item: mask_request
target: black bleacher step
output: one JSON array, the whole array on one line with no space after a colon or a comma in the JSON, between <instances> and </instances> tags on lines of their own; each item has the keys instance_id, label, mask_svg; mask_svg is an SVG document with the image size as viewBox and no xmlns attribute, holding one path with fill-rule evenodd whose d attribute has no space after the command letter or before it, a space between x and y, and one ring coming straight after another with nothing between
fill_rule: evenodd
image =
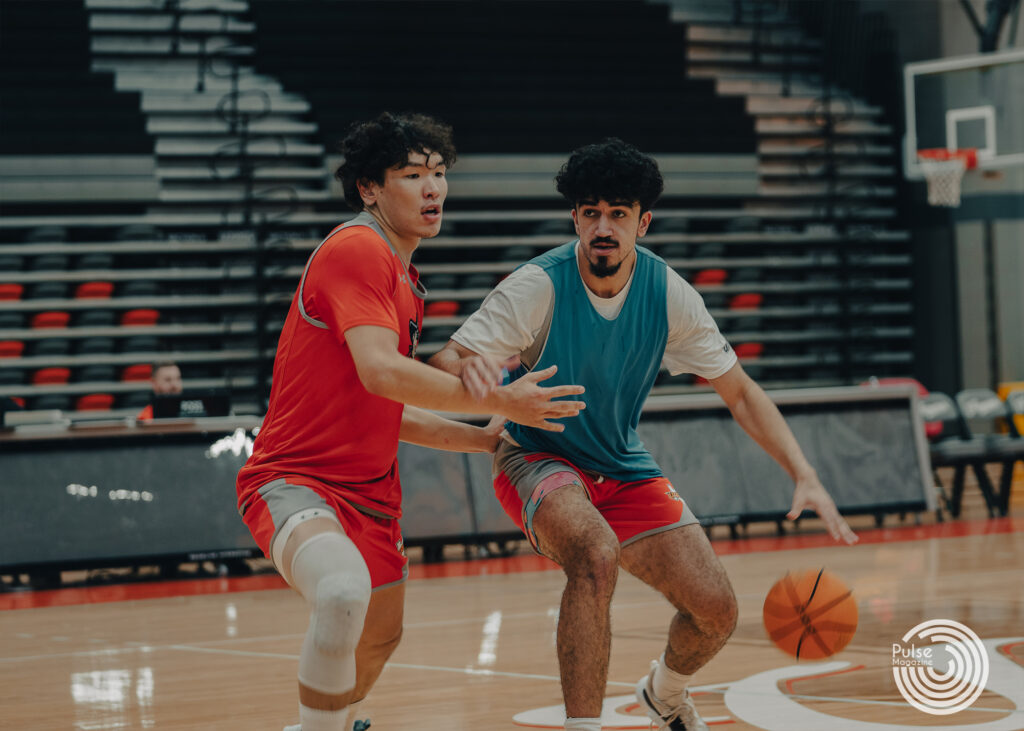
<instances>
[{"instance_id":1,"label":"black bleacher step","mask_svg":"<svg viewBox=\"0 0 1024 731\"><path fill-rule=\"evenodd\" d=\"M823 94L780 96L751 96L746 99L746 112L761 117L785 117L800 116L809 118L826 115L842 119L854 117L878 117L885 113L881 107L870 105L840 93L833 93L832 97L826 100Z\"/></svg>"},{"instance_id":2,"label":"black bleacher step","mask_svg":"<svg viewBox=\"0 0 1024 731\"><path fill-rule=\"evenodd\" d=\"M112 11L122 13L136 12L144 14L159 13L164 11L165 3L154 3L154 0L85 0L85 9L94 12L108 12ZM186 15L211 13L224 14L243 14L249 11L249 2L242 0L205 0L201 3L183 3L178 5L179 11Z\"/></svg>"},{"instance_id":3,"label":"black bleacher step","mask_svg":"<svg viewBox=\"0 0 1024 731\"><path fill-rule=\"evenodd\" d=\"M4 280L28 283L107 281L114 282L131 282L143 280L166 281L196 281L247 280L253 276L253 268L248 265L231 265L222 267L154 267L150 269L71 270L50 270L27 272L14 272Z\"/></svg>"},{"instance_id":4,"label":"black bleacher step","mask_svg":"<svg viewBox=\"0 0 1024 731\"><path fill-rule=\"evenodd\" d=\"M176 351L172 352L150 351L58 356L35 356L0 359L0 368L82 367L96 365L128 365L165 360L172 360L183 365L190 363L219 363L251 360L257 357L257 350L250 348L241 349L198 351Z\"/></svg>"},{"instance_id":5,"label":"black bleacher step","mask_svg":"<svg viewBox=\"0 0 1024 731\"><path fill-rule=\"evenodd\" d=\"M758 154L762 157L804 157L811 159L824 155L851 156L856 158L875 157L891 157L896 151L892 145L882 144L872 141L849 139L833 141L827 149L820 138L800 139L777 139L763 139L758 142Z\"/></svg>"},{"instance_id":6,"label":"black bleacher step","mask_svg":"<svg viewBox=\"0 0 1024 731\"><path fill-rule=\"evenodd\" d=\"M71 244L61 243L31 243L32 254L65 254L69 255L98 253L109 254L159 254L163 255L186 254L210 254L246 252L256 250L254 241L225 239L218 241L184 242L178 241L124 241L97 243L84 242ZM0 244L0 255L26 253L28 244Z\"/></svg>"},{"instance_id":7,"label":"black bleacher step","mask_svg":"<svg viewBox=\"0 0 1024 731\"><path fill-rule=\"evenodd\" d=\"M249 335L256 332L255 321L236 320L231 322L215 323L173 323L149 326L118 326L33 329L29 328L7 329L0 329L0 340L12 339L26 341L38 340L48 338L76 339L96 337L103 337L119 339L137 336L158 336L164 339L179 337L188 338L211 336Z\"/></svg>"},{"instance_id":8,"label":"black bleacher step","mask_svg":"<svg viewBox=\"0 0 1024 731\"><path fill-rule=\"evenodd\" d=\"M163 92L152 92L142 91L141 96L141 109L150 115L165 114L196 114L216 112L220 108L231 108L223 93ZM288 114L304 114L309 112L311 107L308 101L296 94L269 94L265 97L254 92L239 96L236 107L239 112L260 112L267 109L271 115Z\"/></svg>"},{"instance_id":9,"label":"black bleacher step","mask_svg":"<svg viewBox=\"0 0 1024 731\"><path fill-rule=\"evenodd\" d=\"M223 137L237 138L239 129L226 121L210 115L176 115L150 114L146 123L147 133L166 139L179 135L188 136L201 135L208 139ZM319 131L316 123L271 117L249 121L247 127L249 133L255 135L314 135Z\"/></svg>"},{"instance_id":10,"label":"black bleacher step","mask_svg":"<svg viewBox=\"0 0 1024 731\"><path fill-rule=\"evenodd\" d=\"M762 14L758 19L754 14L753 10L746 11L740 17L738 22L734 19L732 7L732 3L719 1L718 7L710 6L705 9L693 9L675 8L670 11L670 18L673 23L686 24L698 24L704 26L722 26L734 28L762 28L768 30L775 30L796 31L800 29L798 22L780 13Z\"/></svg>"},{"instance_id":11,"label":"black bleacher step","mask_svg":"<svg viewBox=\"0 0 1024 731\"><path fill-rule=\"evenodd\" d=\"M822 94L823 89L821 84L797 79L784 80L779 74L756 75L738 74L726 74L715 77L714 81L717 93L721 96L726 97L742 95L763 95L782 98L786 95L818 97Z\"/></svg>"},{"instance_id":12,"label":"black bleacher step","mask_svg":"<svg viewBox=\"0 0 1024 731\"><path fill-rule=\"evenodd\" d=\"M157 92L164 91L183 93L196 90L195 61L187 61L192 70L190 74L179 70L163 70L147 69L140 64L140 68L134 70L131 65L123 62L111 63L110 66L123 66L123 70L117 74L116 85L117 90ZM260 75L242 74L238 83L238 90L263 90L269 93L282 93L281 84L276 80ZM207 75L204 79L204 85L207 92L218 92L225 93L235 90L231 79ZM93 62L93 68L102 69L106 66L102 61L98 60Z\"/></svg>"},{"instance_id":13,"label":"black bleacher step","mask_svg":"<svg viewBox=\"0 0 1024 731\"><path fill-rule=\"evenodd\" d=\"M821 62L820 53L816 51L811 52L798 50L788 51L775 48L763 49L756 49L748 47L729 47L716 44L709 44L690 42L687 49L687 60L690 65L711 65L738 68L751 68L755 70L767 68L776 68L789 70L798 69L815 69L820 67Z\"/></svg>"},{"instance_id":14,"label":"black bleacher step","mask_svg":"<svg viewBox=\"0 0 1024 731\"><path fill-rule=\"evenodd\" d=\"M848 182L844 182L837 186L827 181L792 181L788 182L761 182L758 187L758 197L789 198L800 198L804 199L822 196L832 196L839 195L845 198L894 198L897 194L896 187L861 183L854 185Z\"/></svg>"},{"instance_id":15,"label":"black bleacher step","mask_svg":"<svg viewBox=\"0 0 1024 731\"><path fill-rule=\"evenodd\" d=\"M759 117L755 123L755 130L760 136L815 137L825 133L824 126L816 120L801 118L795 118ZM844 120L840 119L834 121L831 126L832 134L845 136L890 136L893 132L893 126L886 124L879 124L871 121L860 119Z\"/></svg>"},{"instance_id":16,"label":"black bleacher step","mask_svg":"<svg viewBox=\"0 0 1024 731\"><path fill-rule=\"evenodd\" d=\"M231 16L217 13L203 13L187 12L189 8L187 3L181 7L185 12L179 16L159 11L158 7L153 7L154 12L144 14L102 11L94 11L89 17L89 29L95 34L113 34L117 33L138 34L163 34L176 32L191 37L202 35L250 35L254 30L256 25Z\"/></svg>"},{"instance_id":17,"label":"black bleacher step","mask_svg":"<svg viewBox=\"0 0 1024 731\"><path fill-rule=\"evenodd\" d=\"M787 48L794 47L798 49L820 51L822 44L820 40L806 37L800 29L781 27L755 29L751 27L710 24L706 25L691 22L686 25L687 40L691 43L750 46L756 43L765 48Z\"/></svg>"},{"instance_id":18,"label":"black bleacher step","mask_svg":"<svg viewBox=\"0 0 1024 731\"><path fill-rule=\"evenodd\" d=\"M61 311L78 311L92 309L124 310L141 308L174 309L196 308L205 309L221 307L250 307L258 304L258 297L254 294L221 294L219 295L175 295L136 297L117 297L103 300L87 299L46 299L11 301L0 301L0 311L36 312L56 310Z\"/></svg>"},{"instance_id":19,"label":"black bleacher step","mask_svg":"<svg viewBox=\"0 0 1024 731\"><path fill-rule=\"evenodd\" d=\"M5 395L24 397L32 397L50 394L77 395L98 392L121 394L142 391L151 393L151 384L147 381L124 382L118 381L109 382L84 382L39 386L28 385L4 387ZM229 378L184 378L184 387L189 390L219 389L223 388L240 389L255 387L255 379L244 376L233 376ZM167 359L168 353L162 353L159 360Z\"/></svg>"},{"instance_id":20,"label":"black bleacher step","mask_svg":"<svg viewBox=\"0 0 1024 731\"><path fill-rule=\"evenodd\" d=\"M758 175L762 178L799 178L803 179L823 176L828 168L823 162L813 160L807 160L802 162L781 161L777 162L761 162L758 166ZM886 165L873 165L860 163L855 159L851 161L837 161L835 167L835 174L841 178L891 178L899 173L894 166Z\"/></svg>"},{"instance_id":21,"label":"black bleacher step","mask_svg":"<svg viewBox=\"0 0 1024 731\"><path fill-rule=\"evenodd\" d=\"M213 183L209 186L186 185L179 187L163 186L159 194L159 201L167 203L188 203L208 205L215 205L227 202L240 202L262 195L260 190L250 191L244 187L217 187ZM289 191L280 193L276 202L314 202L331 200L336 197L330 190L320 189L298 188L291 186Z\"/></svg>"},{"instance_id":22,"label":"black bleacher step","mask_svg":"<svg viewBox=\"0 0 1024 731\"><path fill-rule=\"evenodd\" d=\"M323 166L313 167L285 166L279 165L271 166L267 165L256 168L253 172L253 177L257 180L263 181L270 180L284 180L328 182L331 176ZM165 164L157 169L156 174L158 178L164 181L192 181L207 182L211 181L211 169L209 165L195 165L173 166ZM231 178L232 169L230 163L226 162L223 166L218 167L218 179Z\"/></svg>"},{"instance_id":23,"label":"black bleacher step","mask_svg":"<svg viewBox=\"0 0 1024 731\"><path fill-rule=\"evenodd\" d=\"M136 58L205 58L216 55L229 56L233 58L247 58L254 55L255 51L252 47L238 44L228 36L211 37L204 43L187 39L181 39L171 36L124 37L120 36L93 36L90 42L90 49L94 57L101 57L125 59Z\"/></svg>"},{"instance_id":24,"label":"black bleacher step","mask_svg":"<svg viewBox=\"0 0 1024 731\"><path fill-rule=\"evenodd\" d=\"M191 157L208 158L218 153L231 154L231 150L225 148L225 141L220 139L212 140L201 137L189 139L161 139L156 141L155 151L158 156L175 157ZM249 155L262 158L307 157L321 157L325 150L323 145L310 143L305 141L285 138L280 140L257 140L250 142L247 148Z\"/></svg>"}]
</instances>

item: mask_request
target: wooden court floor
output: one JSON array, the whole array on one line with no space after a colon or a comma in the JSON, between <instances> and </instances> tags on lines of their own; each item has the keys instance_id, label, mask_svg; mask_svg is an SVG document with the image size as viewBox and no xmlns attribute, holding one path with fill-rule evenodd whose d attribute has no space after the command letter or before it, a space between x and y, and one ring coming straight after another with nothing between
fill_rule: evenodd
<instances>
[{"instance_id":1,"label":"wooden court floor","mask_svg":"<svg viewBox=\"0 0 1024 731\"><path fill-rule=\"evenodd\" d=\"M697 704L713 729L787 731L887 731L928 728L979 731L1024 730L1024 512L1016 505L1013 518L861 530L862 542L855 547L836 547L819 534L714 541L740 599L740 624L727 646L695 679ZM0 729L95 731L121 729L276 731L297 720L294 678L307 615L301 600L270 574L235 579L223 578L0 594ZM514 558L415 566L408 585L405 638L361 710L373 720L373 730L471 731L561 727L560 691L554 648L557 611L563 578L547 561L522 553ZM942 618L965 623L985 642L990 663L989 687L968 709L949 716L929 715L912 707L900 696L892 672L892 645L919 622ZM788 570L824 566L837 573L855 589L861 626L849 647L828 661L798 663L771 646L761 625L762 601L771 584ZM605 728L647 729L632 700L633 686L661 650L671 612L665 600L623 572L614 598L612 659L604 715Z\"/></svg>"}]
</instances>

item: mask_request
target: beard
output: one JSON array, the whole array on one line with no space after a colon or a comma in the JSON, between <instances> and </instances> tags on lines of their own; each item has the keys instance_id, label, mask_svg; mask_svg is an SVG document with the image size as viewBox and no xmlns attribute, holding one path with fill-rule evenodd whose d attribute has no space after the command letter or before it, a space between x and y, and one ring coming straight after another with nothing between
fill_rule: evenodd
<instances>
[{"instance_id":1,"label":"beard","mask_svg":"<svg viewBox=\"0 0 1024 731\"><path fill-rule=\"evenodd\" d=\"M615 264L608 264L608 257L600 256L596 262L587 261L590 272L595 276L599 278L606 278L614 276L620 269L622 265L621 261Z\"/></svg>"}]
</instances>

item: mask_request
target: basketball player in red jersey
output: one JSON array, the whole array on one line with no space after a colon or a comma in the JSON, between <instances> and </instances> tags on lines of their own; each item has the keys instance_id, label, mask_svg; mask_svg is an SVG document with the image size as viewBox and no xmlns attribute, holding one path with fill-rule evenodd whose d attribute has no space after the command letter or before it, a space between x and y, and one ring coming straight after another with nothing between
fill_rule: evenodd
<instances>
[{"instance_id":1,"label":"basketball player in red jersey","mask_svg":"<svg viewBox=\"0 0 1024 731\"><path fill-rule=\"evenodd\" d=\"M347 201L360 214L331 233L310 256L286 320L277 349L269 407L251 457L238 475L239 510L257 542L286 580L311 606L311 618L300 656L298 673L300 724L285 731L349 731L347 706L365 697L401 638L406 564L399 524L401 492L396 458L398 441L457 451L494 451L501 426L482 428L444 419L424 409L503 415L513 421L559 432L563 426L548 420L577 415L583 402L552 399L583 393L581 386L540 387L537 383L554 374L554 367L505 387L496 386L502 363L482 356L459 378L414 360L421 325L425 291L409 259L421 240L438 234L447 190L446 169L456 158L449 127L424 115L384 115L353 126L341 147L346 159L337 172Z\"/></svg>"}]
</instances>

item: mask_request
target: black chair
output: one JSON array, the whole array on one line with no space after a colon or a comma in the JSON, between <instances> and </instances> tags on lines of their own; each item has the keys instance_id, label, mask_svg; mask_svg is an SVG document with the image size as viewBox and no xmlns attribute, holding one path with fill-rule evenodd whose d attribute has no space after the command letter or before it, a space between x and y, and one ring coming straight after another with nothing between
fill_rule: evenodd
<instances>
[{"instance_id":1,"label":"black chair","mask_svg":"<svg viewBox=\"0 0 1024 731\"><path fill-rule=\"evenodd\" d=\"M44 338L33 341L29 346L32 356L46 357L51 356L64 356L69 354L71 345L70 340L63 338Z\"/></svg>"},{"instance_id":2,"label":"black chair","mask_svg":"<svg viewBox=\"0 0 1024 731\"><path fill-rule=\"evenodd\" d=\"M35 271L63 271L69 269L69 259L66 255L60 254L43 254L33 258L30 264L30 270Z\"/></svg>"},{"instance_id":3,"label":"black chair","mask_svg":"<svg viewBox=\"0 0 1024 731\"><path fill-rule=\"evenodd\" d=\"M76 382L117 382L117 377L115 366L103 365L91 365L77 369L74 373L73 377Z\"/></svg>"},{"instance_id":4,"label":"black chair","mask_svg":"<svg viewBox=\"0 0 1024 731\"><path fill-rule=\"evenodd\" d=\"M10 311L8 312L0 312L0 330L9 329L23 329L25 322L25 318L23 314L19 312Z\"/></svg>"},{"instance_id":5,"label":"black chair","mask_svg":"<svg viewBox=\"0 0 1024 731\"><path fill-rule=\"evenodd\" d=\"M962 419L962 427L975 438L981 438L986 445L988 462L999 464L1001 470L996 498L998 513L1005 516L1008 511L1014 465L1019 460L1024 460L1024 442L1013 418L1014 413L1009 401L1004 402L991 389L978 388L961 391L955 396ZM992 428L1005 425L1006 433L995 433Z\"/></svg>"},{"instance_id":6,"label":"black chair","mask_svg":"<svg viewBox=\"0 0 1024 731\"><path fill-rule=\"evenodd\" d=\"M946 507L953 517L960 517L967 470L971 468L977 479L979 488L984 498L989 516L994 517L998 509L998 499L985 465L989 462L989 449L984 438L972 436L953 398L941 392L932 391L920 401L921 416L925 422L941 423L942 431L929 438L931 463L934 470L943 467L953 467L954 474L948 493L936 471L935 482L941 489Z\"/></svg>"},{"instance_id":7,"label":"black chair","mask_svg":"<svg viewBox=\"0 0 1024 731\"><path fill-rule=\"evenodd\" d=\"M68 292L68 286L65 282L51 281L48 281L31 284L28 290L27 299L66 299Z\"/></svg>"},{"instance_id":8,"label":"black chair","mask_svg":"<svg viewBox=\"0 0 1024 731\"><path fill-rule=\"evenodd\" d=\"M109 310L87 310L77 315L75 324L79 327L112 327L116 325L117 319L115 313Z\"/></svg>"},{"instance_id":9,"label":"black chair","mask_svg":"<svg viewBox=\"0 0 1024 731\"><path fill-rule=\"evenodd\" d=\"M75 353L81 355L100 355L109 354L115 352L115 343L113 338L109 337L89 337L80 339L74 346Z\"/></svg>"},{"instance_id":10,"label":"black chair","mask_svg":"<svg viewBox=\"0 0 1024 731\"><path fill-rule=\"evenodd\" d=\"M18 368L0 368L0 387L18 386L25 383L27 374L25 370Z\"/></svg>"},{"instance_id":11,"label":"black chair","mask_svg":"<svg viewBox=\"0 0 1024 731\"><path fill-rule=\"evenodd\" d=\"M24 258L21 256L13 254L0 255L0 272L4 271L9 272L19 271L23 269L24 265Z\"/></svg>"},{"instance_id":12,"label":"black chair","mask_svg":"<svg viewBox=\"0 0 1024 731\"><path fill-rule=\"evenodd\" d=\"M156 352L160 351L160 339L150 336L133 336L122 339L120 350L125 353Z\"/></svg>"},{"instance_id":13,"label":"black chair","mask_svg":"<svg viewBox=\"0 0 1024 731\"><path fill-rule=\"evenodd\" d=\"M54 410L69 411L72 407L71 396L56 394L45 394L47 395L38 396L30 401L29 407L34 410Z\"/></svg>"},{"instance_id":14,"label":"black chair","mask_svg":"<svg viewBox=\"0 0 1024 731\"><path fill-rule=\"evenodd\" d=\"M82 255L77 258L75 262L75 268L79 270L108 270L114 268L114 258L112 254L97 252Z\"/></svg>"}]
</instances>

